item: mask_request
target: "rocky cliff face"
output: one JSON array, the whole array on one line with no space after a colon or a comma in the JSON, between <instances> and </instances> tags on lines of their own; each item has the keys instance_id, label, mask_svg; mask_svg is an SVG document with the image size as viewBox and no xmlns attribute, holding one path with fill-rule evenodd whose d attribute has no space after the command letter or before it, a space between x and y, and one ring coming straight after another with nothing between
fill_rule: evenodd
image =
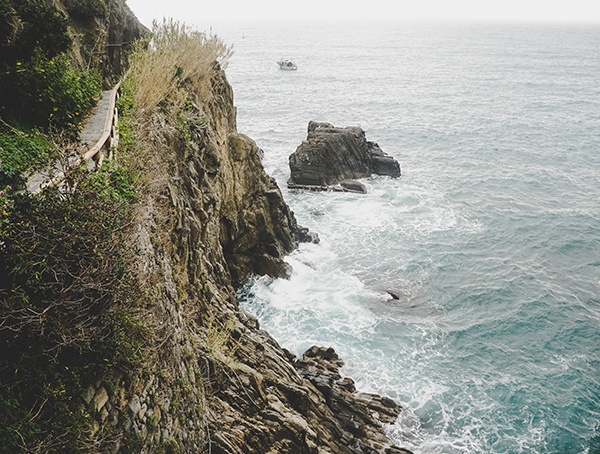
<instances>
[{"instance_id":1,"label":"rocky cliff face","mask_svg":"<svg viewBox=\"0 0 600 454\"><path fill-rule=\"evenodd\" d=\"M108 19L108 25L106 33L106 40L102 50L107 57L110 70L117 74L122 74L128 66L128 59L135 41L143 37L148 35L149 31L141 24L137 18L131 11L125 2L115 1L109 2Z\"/></svg>"},{"instance_id":2,"label":"rocky cliff face","mask_svg":"<svg viewBox=\"0 0 600 454\"><path fill-rule=\"evenodd\" d=\"M82 69L92 65L101 71L105 79L107 86L111 85L109 78L116 75L122 75L128 66L128 58L132 51L135 41L148 35L149 31L137 18L126 4L125 0L56 0L52 3L68 17L71 35L73 39L73 46L71 50L72 59L77 62Z\"/></svg>"},{"instance_id":3,"label":"rocky cliff face","mask_svg":"<svg viewBox=\"0 0 600 454\"><path fill-rule=\"evenodd\" d=\"M149 190L139 207L128 248L136 251L132 265L145 302L138 314L152 333L147 337L144 362L136 371L118 371L91 384L82 397L95 418L93 439L102 452L314 453L395 453L408 452L392 445L385 436L382 424L393 423L401 408L389 399L356 392L352 380L339 375L342 362L332 350L314 347L298 360L261 329L257 320L239 309L234 286L253 274L285 275L289 271L281 258L303 240L313 239L297 223L274 180L264 172L258 147L251 139L236 132L232 90L221 71L214 79L212 100L201 106L194 104L176 121L156 111L148 118L146 146L150 162L145 169L153 175Z\"/></svg>"},{"instance_id":4,"label":"rocky cliff face","mask_svg":"<svg viewBox=\"0 0 600 454\"><path fill-rule=\"evenodd\" d=\"M252 316L239 309L235 287L254 274L284 277L291 271L282 259L302 241L315 241L317 237L298 225L274 180L265 173L261 163L261 151L251 139L237 132L233 92L222 71L216 70L205 102L190 100L184 111L174 116L159 106L137 123L138 140L131 159L117 154L117 160L138 160L146 181L145 190L125 227L118 257L124 257L123 273L133 278L131 305L118 315L138 325L143 333L135 367L125 370L105 364L103 376L80 376L82 392L56 387L60 395L69 394L69 408L91 432L77 432L79 452L142 453L402 453L386 439L382 424L392 423L401 410L392 400L356 392L352 380L339 374L342 361L331 349L314 347L298 359L279 346ZM120 73L125 61L124 46L145 31L120 0L108 2L55 2L64 10L88 4L109 5L105 13L82 13L71 22L76 33L88 33L99 58ZM70 452L58 432L50 445L38 452ZM36 419L45 403L40 398L39 411L28 410L27 419ZM61 419L60 413L46 418ZM98 283L90 278L90 289ZM104 336L118 338L113 331Z\"/></svg>"}]
</instances>

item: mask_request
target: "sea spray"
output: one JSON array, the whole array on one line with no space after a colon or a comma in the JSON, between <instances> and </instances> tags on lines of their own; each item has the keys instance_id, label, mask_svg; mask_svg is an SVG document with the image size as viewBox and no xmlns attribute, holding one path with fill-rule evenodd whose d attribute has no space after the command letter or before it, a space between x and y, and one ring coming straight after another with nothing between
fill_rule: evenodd
<instances>
[{"instance_id":1,"label":"sea spray","mask_svg":"<svg viewBox=\"0 0 600 454\"><path fill-rule=\"evenodd\" d=\"M405 407L397 423L387 428L391 437L418 453L598 453L600 449L600 270L598 255L600 248L600 150L599 26L484 24L412 24L322 28L307 26L268 26L220 31L236 48L227 74L235 89L239 130L255 139L265 153L264 164L282 188L300 223L321 235L320 245L303 245L286 259L295 271L289 280L254 279L241 290L242 307L258 316L263 326L285 347L299 355L312 344L334 347L346 363L342 372L355 379L358 389L386 394ZM365 180L369 194L306 193L284 189L289 173L287 157L304 140L309 120L325 121L342 126L358 125L389 154L400 161L404 174L399 180L382 177ZM282 54L291 56L300 67L293 74L280 72L274 61Z\"/></svg>"}]
</instances>

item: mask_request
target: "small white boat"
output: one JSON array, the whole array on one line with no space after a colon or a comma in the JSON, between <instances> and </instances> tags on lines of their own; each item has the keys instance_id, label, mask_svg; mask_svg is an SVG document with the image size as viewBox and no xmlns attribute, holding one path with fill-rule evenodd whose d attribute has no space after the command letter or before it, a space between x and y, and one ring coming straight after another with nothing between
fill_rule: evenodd
<instances>
[{"instance_id":1,"label":"small white boat","mask_svg":"<svg viewBox=\"0 0 600 454\"><path fill-rule=\"evenodd\" d=\"M276 63L278 64L281 70L297 70L297 66L293 61L286 59L282 59Z\"/></svg>"}]
</instances>

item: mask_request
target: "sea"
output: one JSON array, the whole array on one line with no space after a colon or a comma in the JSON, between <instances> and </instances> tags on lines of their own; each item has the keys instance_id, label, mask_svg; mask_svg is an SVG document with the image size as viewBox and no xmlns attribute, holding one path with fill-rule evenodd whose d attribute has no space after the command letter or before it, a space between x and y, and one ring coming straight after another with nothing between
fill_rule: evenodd
<instances>
[{"instance_id":1,"label":"sea","mask_svg":"<svg viewBox=\"0 0 600 454\"><path fill-rule=\"evenodd\" d=\"M290 279L256 277L240 290L241 307L259 318L261 325L284 347L299 356L312 345L331 346L346 363L340 373L355 380L358 390L388 396L404 407L399 419L385 429L393 441L417 454L504 453L600 454L600 24L467 23L453 22L347 23L258 23L214 26L209 30L234 48L225 72L234 90L238 130L254 139L264 153L264 168L275 178L300 224L319 234L320 244L303 244L285 259L294 269ZM288 158L305 138L310 120L363 128L368 138L401 163L402 177L375 176L362 180L369 190L364 194L287 190ZM298 64L297 71L281 71L275 62L286 57Z\"/></svg>"}]
</instances>

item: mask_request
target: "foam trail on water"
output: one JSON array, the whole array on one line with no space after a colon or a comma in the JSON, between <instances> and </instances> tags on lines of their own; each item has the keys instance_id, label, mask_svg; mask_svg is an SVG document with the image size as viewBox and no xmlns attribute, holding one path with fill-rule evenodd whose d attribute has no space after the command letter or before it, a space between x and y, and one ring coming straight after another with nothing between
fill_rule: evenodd
<instances>
[{"instance_id":1,"label":"foam trail on water","mask_svg":"<svg viewBox=\"0 0 600 454\"><path fill-rule=\"evenodd\" d=\"M382 294L367 290L362 282L354 276L339 271L335 264L335 256L319 245L306 244L301 246L299 250L285 259L292 266L293 272L291 278L273 280L267 277L262 277L248 283L242 291L243 307L257 316L263 324L283 346L297 354L301 354L314 343L321 345L328 342L335 346L351 345L360 342L361 333L371 331L376 322L373 314L365 303L370 300L386 298Z\"/></svg>"},{"instance_id":2,"label":"foam trail on water","mask_svg":"<svg viewBox=\"0 0 600 454\"><path fill-rule=\"evenodd\" d=\"M599 453L600 449L600 270L598 255L600 248L600 137L600 107L598 42L599 26L538 25L422 25L346 27L286 26L247 28L227 71L235 89L239 130L253 138L265 152L264 167L276 178L299 222L321 236L321 245L304 245L287 259L295 271L290 280L255 279L242 290L242 306L259 317L262 325L285 347L299 354L314 344L334 347L346 363L342 371L356 380L358 389L387 395L405 407L398 422L388 428L391 437L420 454ZM341 126L361 125L369 138L401 163L403 176L396 180L385 177L366 179L368 195L305 193L285 189L289 172L287 158L305 138L308 120L325 121ZM283 52L299 63L297 74L281 74L274 62ZM402 65L381 65L385 61L402 61ZM386 291L391 289L399 298L393 301Z\"/></svg>"}]
</instances>

